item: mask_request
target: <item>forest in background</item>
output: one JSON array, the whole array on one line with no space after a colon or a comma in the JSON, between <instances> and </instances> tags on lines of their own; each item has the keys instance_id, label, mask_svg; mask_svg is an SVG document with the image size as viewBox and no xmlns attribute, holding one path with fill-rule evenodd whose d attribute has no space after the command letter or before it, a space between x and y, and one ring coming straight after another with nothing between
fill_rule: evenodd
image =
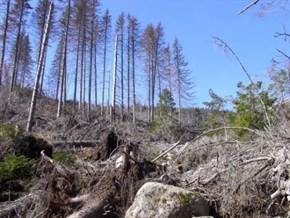
<instances>
[{"instance_id":1,"label":"forest in background","mask_svg":"<svg viewBox=\"0 0 290 218\"><path fill-rule=\"evenodd\" d=\"M154 24L150 23L142 27L138 18L130 14L121 13L113 25L109 9L103 10L99 1L58 1L54 3L47 0L36 1L37 3L28 0L1 1L1 38L0 86L10 87L11 92L17 87L33 87L35 83L35 73L39 74L39 90L58 101L58 107L57 116L60 116L67 100L72 101L75 109L82 112L86 117L90 116L91 106L100 105L102 114L107 113L104 108L108 106L114 107L118 105L121 109L121 115L132 112L133 120L135 120L135 108L137 103L148 106L148 115L147 120L151 123L154 119L154 110L160 94L165 87L169 89L177 103L178 108L192 106L194 101L193 90L194 82L191 70L187 68L188 63L183 55L181 42L176 38L173 43L165 41L165 33L161 22ZM112 69L111 63L114 58L114 69ZM49 11L51 5L51 16Z\"/></svg>"},{"instance_id":2,"label":"forest in background","mask_svg":"<svg viewBox=\"0 0 290 218\"><path fill-rule=\"evenodd\" d=\"M192 107L194 103L194 79L192 70L187 67L188 63L183 53L181 44L177 38L172 42L166 42L166 37L161 21L156 24L143 24L133 15L122 12L114 24L108 9L103 9L100 1L90 1L72 0L52 2L45 0L34 2L29 0L1 1L0 24L2 30L0 34L1 45L0 64L0 86L7 87L12 91L17 87L21 88L26 87L34 88L37 83L37 92L44 93L58 102L57 118L62 114L67 100L72 101L74 110L83 113L88 119L91 114L91 107L101 105L101 114L113 115L116 107L120 108L121 118L126 113L131 115L134 123L136 119L136 104L141 104L147 107L147 121L153 123L155 114L155 109L162 93L166 88L171 94L178 112L176 116L180 125L182 121L182 108ZM287 76L281 75L283 70L287 74L289 57L285 51L277 49L286 61L274 60L269 72L272 83L281 83L271 85L271 90L267 87L259 87L268 92L275 98L282 99L289 90L286 86ZM271 9L287 9L287 1L274 1L266 4L262 4L259 13L262 14ZM216 45L225 50L229 50L225 42L218 38L214 38ZM276 37L290 37L284 28L284 32L276 32ZM284 86L282 93L276 94L281 90L273 90L274 86L279 89L278 86ZM227 109L224 102L222 109ZM253 81L249 83L258 83L261 81ZM209 96L214 91L209 90ZM111 64L114 59L113 70ZM236 101L231 99L226 102Z\"/></svg>"}]
</instances>

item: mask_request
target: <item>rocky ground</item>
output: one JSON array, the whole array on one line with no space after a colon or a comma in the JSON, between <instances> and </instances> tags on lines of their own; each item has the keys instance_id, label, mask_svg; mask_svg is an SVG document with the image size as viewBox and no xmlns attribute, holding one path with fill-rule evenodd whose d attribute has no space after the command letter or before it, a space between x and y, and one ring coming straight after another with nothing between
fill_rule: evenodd
<instances>
[{"instance_id":1,"label":"rocky ground","mask_svg":"<svg viewBox=\"0 0 290 218\"><path fill-rule=\"evenodd\" d=\"M223 134L217 136L211 131L198 132L193 129L170 128L151 133L146 123L139 120L135 125L129 121L111 124L107 116L101 116L98 107L93 108L93 115L88 118L82 113L73 113L69 102L64 115L56 120L56 102L43 96L38 102L32 134L24 133L18 139L1 138L1 145L0 161L3 161L6 155L11 153L36 159L39 170L32 179L28 188L19 192L15 197L8 200L3 197L0 206L0 217L191 217L203 216L222 217L287 217L288 208L289 172L289 141L286 122L268 131L254 131L251 141L238 141ZM2 91L0 96L0 123L18 123L20 128L25 128L28 115L30 92L26 91L10 93ZM67 158L59 161L53 157L63 151ZM204 208L196 211L195 207ZM1 195L6 195L0 190Z\"/></svg>"}]
</instances>

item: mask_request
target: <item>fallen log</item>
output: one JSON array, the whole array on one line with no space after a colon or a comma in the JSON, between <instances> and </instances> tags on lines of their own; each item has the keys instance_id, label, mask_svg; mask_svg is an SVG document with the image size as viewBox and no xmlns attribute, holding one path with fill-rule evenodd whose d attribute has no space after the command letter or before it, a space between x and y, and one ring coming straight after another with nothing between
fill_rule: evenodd
<instances>
[{"instance_id":1,"label":"fallen log","mask_svg":"<svg viewBox=\"0 0 290 218\"><path fill-rule=\"evenodd\" d=\"M69 145L69 146L82 147L96 147L97 144L100 143L100 140L85 140L81 141L53 141L49 143L55 147L59 147Z\"/></svg>"}]
</instances>

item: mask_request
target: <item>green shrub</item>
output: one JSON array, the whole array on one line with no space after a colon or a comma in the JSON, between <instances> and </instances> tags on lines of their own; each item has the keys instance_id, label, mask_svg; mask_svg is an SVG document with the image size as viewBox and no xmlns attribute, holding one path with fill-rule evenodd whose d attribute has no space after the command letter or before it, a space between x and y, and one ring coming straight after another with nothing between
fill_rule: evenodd
<instances>
[{"instance_id":1,"label":"green shrub","mask_svg":"<svg viewBox=\"0 0 290 218\"><path fill-rule=\"evenodd\" d=\"M159 96L159 101L156 108L156 115L157 115L153 122L153 124L150 128L149 130L150 132L154 132L161 128L163 126L170 126L176 124L177 124L177 120L174 117L174 115L176 115L175 103L173 98L172 95L168 89L164 89L160 95Z\"/></svg>"},{"instance_id":2,"label":"green shrub","mask_svg":"<svg viewBox=\"0 0 290 218\"><path fill-rule=\"evenodd\" d=\"M273 105L276 99L269 97L269 91L262 90L262 82L259 82L245 86L241 82L237 86L241 90L237 92L237 97L233 100L234 110L236 110L232 113L230 113L228 117L232 126L249 128L251 129L264 130L267 126L269 124L266 118L266 114L269 118L271 122L274 112L273 109ZM238 129L234 131L240 139L245 139L249 138L250 133L246 130L242 129Z\"/></svg>"},{"instance_id":3,"label":"green shrub","mask_svg":"<svg viewBox=\"0 0 290 218\"><path fill-rule=\"evenodd\" d=\"M11 123L5 123L0 125L0 138L9 139L16 139L22 136L23 135L23 131L21 127L17 124Z\"/></svg>"},{"instance_id":4,"label":"green shrub","mask_svg":"<svg viewBox=\"0 0 290 218\"><path fill-rule=\"evenodd\" d=\"M7 154L1 163L0 161L0 183L7 180L14 179L23 179L30 178L33 174L33 168L36 164L36 160L27 158L23 155L19 156L8 154L8 156Z\"/></svg>"},{"instance_id":5,"label":"green shrub","mask_svg":"<svg viewBox=\"0 0 290 218\"><path fill-rule=\"evenodd\" d=\"M149 128L149 132L152 133L158 130L162 125L162 123L158 118L153 121L153 125Z\"/></svg>"},{"instance_id":6,"label":"green shrub","mask_svg":"<svg viewBox=\"0 0 290 218\"><path fill-rule=\"evenodd\" d=\"M70 155L63 151L59 152L57 152L53 154L53 159L57 162L66 166L72 167L76 167L75 166L76 157L74 155Z\"/></svg>"},{"instance_id":7,"label":"green shrub","mask_svg":"<svg viewBox=\"0 0 290 218\"><path fill-rule=\"evenodd\" d=\"M29 183L31 178L34 174L36 165L36 160L27 158L24 156L17 156L10 154L6 155L2 162L0 162L0 199L4 200L9 200L13 194L13 196L17 197L18 195L17 193L25 190L25 184ZM9 192L9 195L5 198L5 192Z\"/></svg>"}]
</instances>

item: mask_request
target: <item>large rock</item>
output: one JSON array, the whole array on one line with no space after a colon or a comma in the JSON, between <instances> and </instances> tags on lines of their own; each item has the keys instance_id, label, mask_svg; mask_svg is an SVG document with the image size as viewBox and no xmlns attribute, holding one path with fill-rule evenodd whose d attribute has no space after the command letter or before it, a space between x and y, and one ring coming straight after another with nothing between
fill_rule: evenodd
<instances>
[{"instance_id":1,"label":"large rock","mask_svg":"<svg viewBox=\"0 0 290 218\"><path fill-rule=\"evenodd\" d=\"M169 185L165 185L161 183L152 182L148 182L143 185L139 190L136 195L133 203L126 213L125 218L152 218L156 217L161 218L189 218L201 216L209 216L209 207L204 199L197 193L188 191L181 188Z\"/></svg>"}]
</instances>

